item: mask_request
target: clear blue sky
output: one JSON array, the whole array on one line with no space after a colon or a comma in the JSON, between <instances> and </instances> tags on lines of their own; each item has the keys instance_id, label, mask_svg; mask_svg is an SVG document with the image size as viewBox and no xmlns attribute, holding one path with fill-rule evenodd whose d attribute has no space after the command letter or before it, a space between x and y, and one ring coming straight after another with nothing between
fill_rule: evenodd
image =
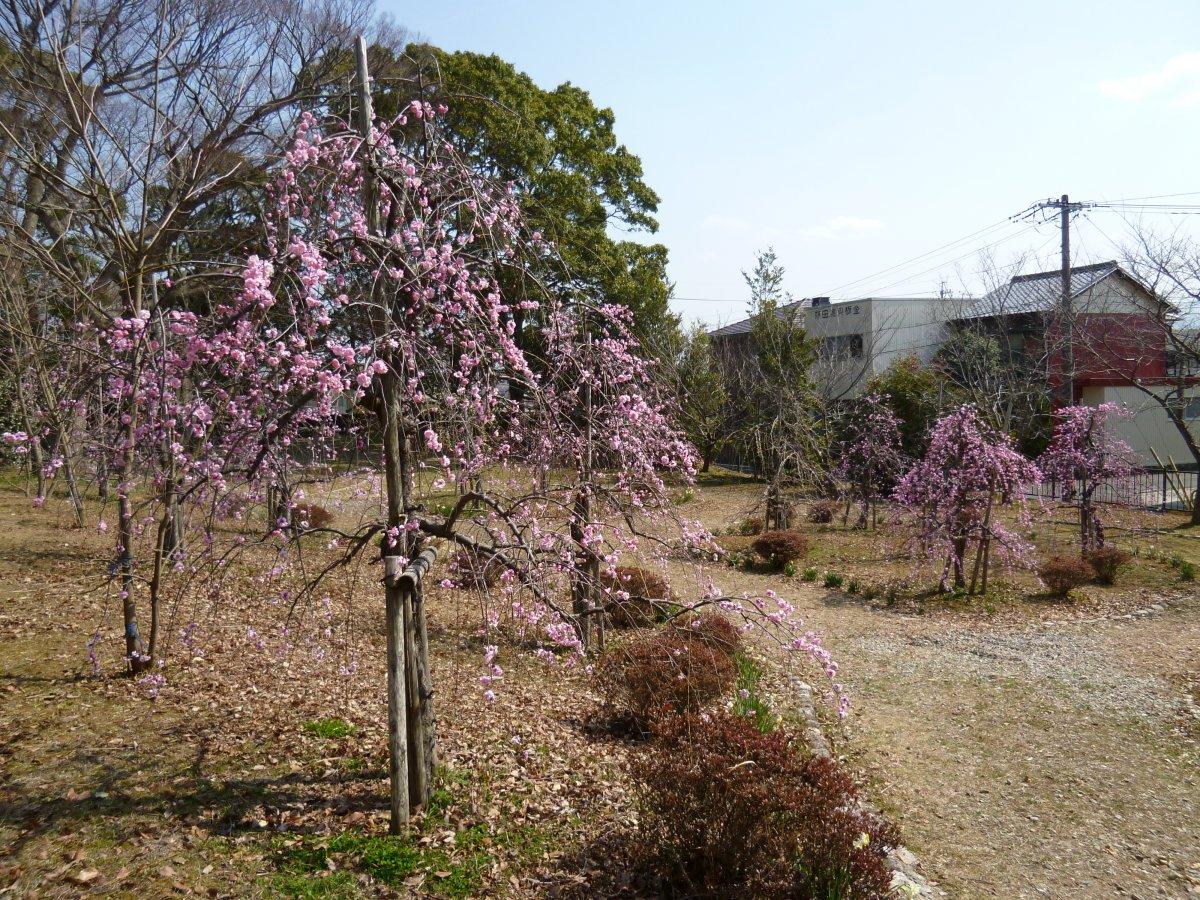
<instances>
[{"instance_id":1,"label":"clear blue sky","mask_svg":"<svg viewBox=\"0 0 1200 900\"><path fill-rule=\"evenodd\" d=\"M1050 266L1057 264L1058 228L1005 225L902 270L841 287L998 222L1036 200L1066 192L1083 201L1200 191L1200 0L1009 0L1001 4L880 0L832 2L575 2L532 0L406 4L382 0L400 24L441 47L498 53L547 87L569 80L615 111L618 137L643 160L647 182L661 195L659 240L668 245L680 314L713 323L741 317L746 294L740 271L752 266L757 249L773 244L788 271L787 286L797 296L935 293L942 278L953 288L979 288L977 249L993 240L1001 263L1028 252ZM1076 261L1112 259L1130 223L1114 211L1094 211L1076 223ZM1200 223L1197 217L1157 216L1147 220L1162 227Z\"/></svg>"}]
</instances>

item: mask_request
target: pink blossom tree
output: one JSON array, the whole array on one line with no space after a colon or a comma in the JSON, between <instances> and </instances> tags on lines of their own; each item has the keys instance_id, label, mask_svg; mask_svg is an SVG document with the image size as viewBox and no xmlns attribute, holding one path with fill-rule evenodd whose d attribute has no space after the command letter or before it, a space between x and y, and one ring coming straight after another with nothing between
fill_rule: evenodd
<instances>
[{"instance_id":1,"label":"pink blossom tree","mask_svg":"<svg viewBox=\"0 0 1200 900\"><path fill-rule=\"evenodd\" d=\"M695 455L651 390L650 376L619 308L581 296L530 292L529 258L554 256L541 234L526 232L512 191L475 173L440 132L440 109L415 101L392 121L375 121L369 114L369 92L361 90L359 128L305 119L274 187L268 294L296 296L297 306L320 311L331 357L355 375L353 399L375 413L382 441L384 515L336 538L345 541L344 561L379 536L390 586L404 566L427 566L429 540L448 542L468 557L502 571L483 626L500 627L501 617L528 637L540 638L539 656L553 664L573 665L590 650L590 636L601 613L600 577L627 555L654 560L715 550L704 530L677 517L666 486L668 477L691 477ZM433 753L428 647L420 591L395 594L389 585L386 601L389 647L389 669L393 773L393 828L400 828L410 806L427 800ZM833 678L837 668L782 598L729 597L710 582L700 598L684 603L684 611L715 603L753 626L765 627L789 649L816 659ZM457 489L459 497L449 508L429 509L422 501L417 476L435 490ZM501 676L491 649L485 658L487 692ZM360 52L360 83L366 85L365 53Z\"/></svg>"},{"instance_id":2,"label":"pink blossom tree","mask_svg":"<svg viewBox=\"0 0 1200 900\"><path fill-rule=\"evenodd\" d=\"M1063 496L1079 508L1080 553L1085 556L1103 547L1105 542L1103 526L1099 516L1095 496L1097 490L1107 479L1119 479L1128 475L1134 468L1133 448L1110 432L1109 422L1114 418L1127 417L1130 413L1123 407L1111 402L1093 406L1069 406L1058 409L1050 443L1037 462L1044 474L1057 479L1064 485Z\"/></svg>"},{"instance_id":3,"label":"pink blossom tree","mask_svg":"<svg viewBox=\"0 0 1200 900\"><path fill-rule=\"evenodd\" d=\"M865 529L869 520L873 528L876 524L878 503L888 497L899 478L907 468L908 461L902 445L902 436L899 419L880 395L872 393L863 397L856 405L847 428L847 438L842 442L840 458L835 477L846 484L847 505L843 521L847 520L852 506L858 505L857 527Z\"/></svg>"},{"instance_id":4,"label":"pink blossom tree","mask_svg":"<svg viewBox=\"0 0 1200 900\"><path fill-rule=\"evenodd\" d=\"M160 603L167 574L196 575L215 548L212 525L235 493L243 499L259 497L280 478L293 445L303 439L311 457L328 451L337 397L351 386L353 373L331 361L317 313L285 294L277 296L266 290L271 278L271 264L252 257L239 283L215 301L210 315L162 307L155 298L135 316L115 315L78 324L72 336L73 355L84 354L91 361L73 378L71 395L101 404L113 414L91 417L96 424L78 439L83 450L120 474L116 487L115 561L110 569L121 609L129 668L136 675L151 666L158 649ZM139 628L138 595L146 593L151 617L147 641ZM61 405L80 417L86 414L87 400L76 398ZM143 559L137 549L149 532L152 547ZM101 505L98 528L108 532L106 503ZM187 531L195 532L195 541L184 540Z\"/></svg>"},{"instance_id":5,"label":"pink blossom tree","mask_svg":"<svg viewBox=\"0 0 1200 900\"><path fill-rule=\"evenodd\" d=\"M1001 507L1015 507L1018 530L1030 522L1024 488L1042 477L1039 468L1015 450L1009 437L986 425L973 405L964 405L939 419L932 430L927 451L898 484L893 497L917 518L916 546L924 559L944 561L938 585L943 592L950 589L986 592L989 563L993 547L1000 558L1008 562L1029 563L1030 542L1000 521L996 514ZM967 559L973 551L974 560L969 587L966 574Z\"/></svg>"}]
</instances>

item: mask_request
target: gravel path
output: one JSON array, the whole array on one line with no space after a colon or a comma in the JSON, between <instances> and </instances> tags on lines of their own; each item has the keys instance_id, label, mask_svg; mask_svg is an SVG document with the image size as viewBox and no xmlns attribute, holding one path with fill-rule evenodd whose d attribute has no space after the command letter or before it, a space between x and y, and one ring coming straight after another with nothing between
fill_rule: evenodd
<instances>
[{"instance_id":1,"label":"gravel path","mask_svg":"<svg viewBox=\"0 0 1200 900\"><path fill-rule=\"evenodd\" d=\"M713 574L727 592L778 590L790 597L835 654L855 707L841 732L833 728L834 750L870 778L868 795L899 822L905 842L920 857L922 870L953 897L1054 898L1115 898L1200 897L1200 594L1148 597L1139 614L1087 620L1000 625L983 616L922 616L872 608L854 598L793 581L725 569ZM725 527L753 506L753 498L739 487L704 491L694 511L712 527Z\"/></svg>"},{"instance_id":2,"label":"gravel path","mask_svg":"<svg viewBox=\"0 0 1200 900\"><path fill-rule=\"evenodd\" d=\"M1089 625L993 631L978 627L935 626L843 606L822 619L859 704L841 749L874 776L878 800L895 814L926 868L953 896L1050 897L1200 897L1200 772L1197 768L1198 723L1187 698L1195 683L1200 643L1200 603L1193 600L1156 616Z\"/></svg>"}]
</instances>

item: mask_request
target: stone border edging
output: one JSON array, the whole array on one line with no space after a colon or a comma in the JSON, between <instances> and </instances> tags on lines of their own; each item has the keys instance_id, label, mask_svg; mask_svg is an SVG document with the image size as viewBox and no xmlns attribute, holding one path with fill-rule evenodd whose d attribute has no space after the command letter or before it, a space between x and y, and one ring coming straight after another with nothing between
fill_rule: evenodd
<instances>
[{"instance_id":1,"label":"stone border edging","mask_svg":"<svg viewBox=\"0 0 1200 900\"><path fill-rule=\"evenodd\" d=\"M893 871L891 890L893 897L908 900L915 898L931 898L935 900L946 900L947 896L944 891L929 882L919 871L919 861L913 853L903 846L898 846L889 851L888 862ZM802 721L804 738L815 754L832 760L832 753L816 715L812 686L793 675L790 680L798 699L798 712ZM878 815L878 811L867 802L860 799L859 804L865 811Z\"/></svg>"}]
</instances>

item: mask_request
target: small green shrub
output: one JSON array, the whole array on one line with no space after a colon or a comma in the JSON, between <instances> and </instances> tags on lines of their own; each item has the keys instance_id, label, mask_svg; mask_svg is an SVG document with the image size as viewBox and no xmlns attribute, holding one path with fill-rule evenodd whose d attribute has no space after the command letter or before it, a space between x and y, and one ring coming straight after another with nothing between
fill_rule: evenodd
<instances>
[{"instance_id":1,"label":"small green shrub","mask_svg":"<svg viewBox=\"0 0 1200 900\"><path fill-rule=\"evenodd\" d=\"M844 575L834 572L827 572L824 577L824 587L828 589L840 589L844 582Z\"/></svg>"},{"instance_id":2,"label":"small green shrub","mask_svg":"<svg viewBox=\"0 0 1200 900\"><path fill-rule=\"evenodd\" d=\"M345 721L339 718L325 718L306 722L303 726L304 732L312 736L328 739L340 739L348 736L353 732L353 727Z\"/></svg>"},{"instance_id":3,"label":"small green shrub","mask_svg":"<svg viewBox=\"0 0 1200 900\"><path fill-rule=\"evenodd\" d=\"M797 573L797 567L794 561L788 561L783 568L783 574L787 577L795 577Z\"/></svg>"},{"instance_id":4,"label":"small green shrub","mask_svg":"<svg viewBox=\"0 0 1200 900\"><path fill-rule=\"evenodd\" d=\"M739 529L740 534L748 536L761 534L764 528L764 524L762 518L750 517L742 522Z\"/></svg>"},{"instance_id":5,"label":"small green shrub","mask_svg":"<svg viewBox=\"0 0 1200 900\"><path fill-rule=\"evenodd\" d=\"M1169 558L1169 564L1174 568L1179 568L1183 565L1185 561L1180 553L1174 551Z\"/></svg>"},{"instance_id":6,"label":"small green shrub","mask_svg":"<svg viewBox=\"0 0 1200 900\"><path fill-rule=\"evenodd\" d=\"M1184 561L1178 566L1180 581L1192 582L1196 580L1196 564L1190 561Z\"/></svg>"},{"instance_id":7,"label":"small green shrub","mask_svg":"<svg viewBox=\"0 0 1200 900\"><path fill-rule=\"evenodd\" d=\"M672 498L673 505L683 505L690 502L695 499L696 493L691 487L687 487Z\"/></svg>"},{"instance_id":8,"label":"small green shrub","mask_svg":"<svg viewBox=\"0 0 1200 900\"><path fill-rule=\"evenodd\" d=\"M856 577L851 577L848 582L846 587L846 591L851 594L855 594L859 593L860 585Z\"/></svg>"},{"instance_id":9,"label":"small green shrub","mask_svg":"<svg viewBox=\"0 0 1200 900\"><path fill-rule=\"evenodd\" d=\"M737 671L736 693L732 709L735 715L751 718L760 732L767 733L774 730L777 724L777 719L766 702L757 691L762 677L762 669L754 659L743 653L739 653L735 660Z\"/></svg>"}]
</instances>

